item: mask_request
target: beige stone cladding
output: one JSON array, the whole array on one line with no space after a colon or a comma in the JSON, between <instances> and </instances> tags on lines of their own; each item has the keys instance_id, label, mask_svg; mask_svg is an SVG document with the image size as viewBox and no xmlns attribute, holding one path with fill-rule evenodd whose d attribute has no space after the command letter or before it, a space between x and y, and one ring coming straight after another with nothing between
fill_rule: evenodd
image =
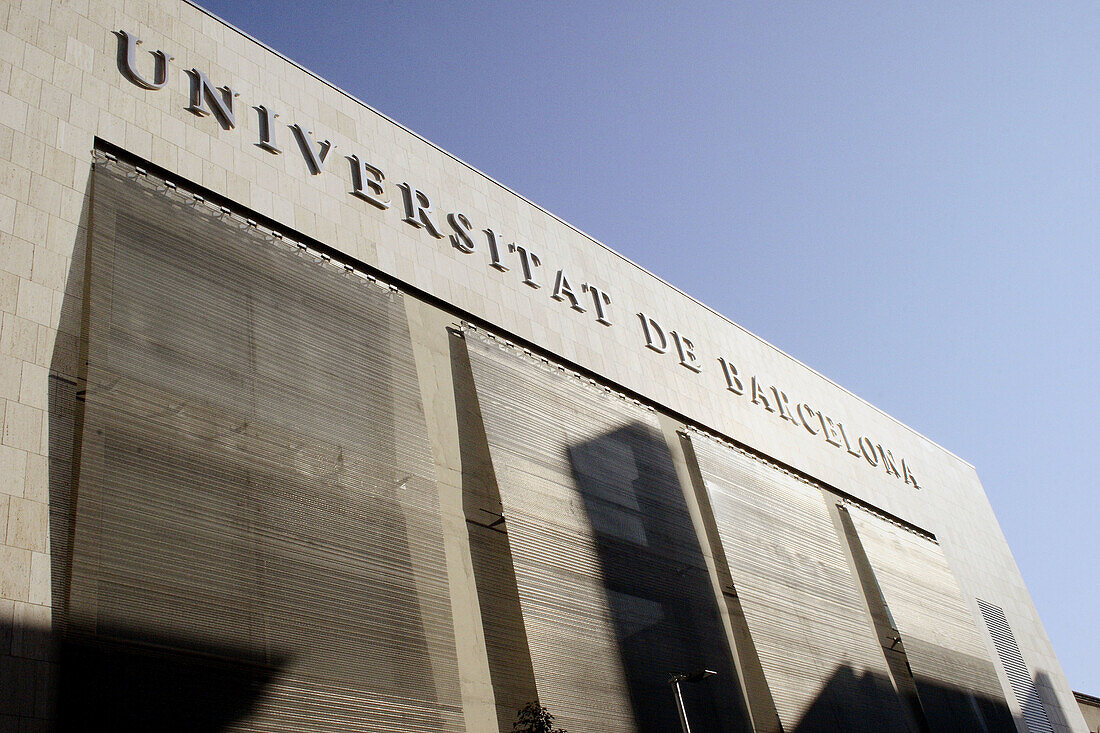
<instances>
[{"instance_id":1,"label":"beige stone cladding","mask_svg":"<svg viewBox=\"0 0 1100 733\"><path fill-rule=\"evenodd\" d=\"M554 354L685 419L736 440L842 491L936 534L976 617L977 596L1004 608L1027 664L1053 705L1068 713L1053 723L1058 731L1085 731L1068 685L973 467L537 206L193 5L177 0L30 0L0 3L0 585L0 700L22 685L19 705L6 703L1 727L44 719L48 705L52 593L50 558L63 544L49 525L65 517L56 493L67 484L73 427L56 405L78 390L84 254L92 154L97 138L272 220L295 236L310 237L523 341ZM189 111L192 68L234 91L234 123ZM120 30L141 39L135 62L145 78L154 78L154 50L172 55L163 89L144 89L119 70ZM356 184L351 156L380 172L385 209L351 193ZM430 200L437 238L416 214L407 223L403 195L424 206ZM279 113L271 132L281 155L260 146L262 112L257 106ZM332 144L319 172L310 171L305 147L320 155L325 140ZM458 235L447 214L464 215L474 252ZM486 229L494 230L503 269L493 267ZM648 349L644 326L656 322L663 337ZM541 262L524 283L524 256ZM565 277L576 303L558 285L559 272ZM291 124L308 132L299 144Z\"/></svg>"}]
</instances>

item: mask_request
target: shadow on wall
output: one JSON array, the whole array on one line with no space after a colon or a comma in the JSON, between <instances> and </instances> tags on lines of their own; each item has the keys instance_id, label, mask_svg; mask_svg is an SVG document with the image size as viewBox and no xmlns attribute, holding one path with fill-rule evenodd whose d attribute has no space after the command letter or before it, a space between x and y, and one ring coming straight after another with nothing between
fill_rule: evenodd
<instances>
[{"instance_id":1,"label":"shadow on wall","mask_svg":"<svg viewBox=\"0 0 1100 733\"><path fill-rule=\"evenodd\" d=\"M215 732L251 715L264 689L276 676L284 664L282 659L271 665L250 661L257 656L254 650L224 647L208 655L183 651L192 641L158 637L156 646L143 647L129 643L112 643L69 636L60 641L57 698L58 729L63 730L87 730L90 723L98 722L117 730L149 730Z\"/></svg>"},{"instance_id":2,"label":"shadow on wall","mask_svg":"<svg viewBox=\"0 0 1100 733\"><path fill-rule=\"evenodd\" d=\"M476 591L480 609L499 731L509 733L519 709L539 698L524 623L509 539L505 531L499 487L496 482L482 415L465 340L452 333L449 339L451 369L459 424L466 427L458 431L462 471L462 491Z\"/></svg>"},{"instance_id":3,"label":"shadow on wall","mask_svg":"<svg viewBox=\"0 0 1100 733\"><path fill-rule=\"evenodd\" d=\"M0 643L10 643L17 656L6 657L0 681L0 730L86 731L98 723L119 731L157 730L214 733L249 715L266 685L277 675L281 664L267 665L246 661L255 655L247 650L223 648L216 654L195 654L168 648L189 646L187 640L161 639L158 645L113 644L61 635L46 629L4 624L0 629Z\"/></svg>"},{"instance_id":4,"label":"shadow on wall","mask_svg":"<svg viewBox=\"0 0 1100 733\"><path fill-rule=\"evenodd\" d=\"M83 300L85 240L81 234L76 244L52 356L49 398L49 474L52 629L5 621L0 626L0 729L45 730L52 719L59 730L84 730L100 720L117 730L223 731L252 714L265 692L292 660L289 654L196 640L135 628L98 629L96 638L80 633L67 605L72 579L73 519L83 417L84 357L78 350ZM738 683L700 547L663 437L643 425L631 425L566 450L574 478L597 538L599 555L636 718L644 731L677 731L679 724L668 676L709 667L720 676L682 687L694 732L748 730ZM860 730L838 720L832 702L812 705L796 732ZM828 686L845 690L864 685L878 687L889 683L841 668ZM514 682L518 695L534 687L528 659ZM511 573L510 622L522 631ZM945 694L971 705L967 692L944 689ZM510 661L523 655L510 646L497 651ZM86 231L90 216L87 196L80 229ZM1050 682L1041 674L1036 680L1037 690L1046 690ZM833 701L835 693L827 688L819 699ZM1065 721L1059 708L1052 717Z\"/></svg>"},{"instance_id":5,"label":"shadow on wall","mask_svg":"<svg viewBox=\"0 0 1100 733\"><path fill-rule=\"evenodd\" d=\"M682 686L692 731L750 730L742 703L742 696L695 531L686 507L664 439L643 425L634 424L567 449L574 478L596 538L598 553L636 719L642 731L677 731L679 723L673 696L667 683L669 675L707 668L720 672L717 677ZM883 708L865 702L896 694L891 680L883 675L856 672L848 666L838 668L797 725L798 733L831 733L845 731L874 733L893 724ZM921 693L942 711L954 710L974 723L965 727L976 733L1015 733L1012 717L1002 703L975 696L969 692L922 679ZM916 733L929 729L924 721L911 720L908 726Z\"/></svg>"},{"instance_id":6,"label":"shadow on wall","mask_svg":"<svg viewBox=\"0 0 1100 733\"><path fill-rule=\"evenodd\" d=\"M420 475L398 474L395 417L404 414L383 399L392 391L384 365L371 372L381 408L363 408L361 380L314 380L292 393L278 392L285 369L328 375L317 365L331 352L342 356L333 362L360 365L334 344L388 343L402 336L383 319L365 319L349 304L279 296L254 274L258 269L286 290L293 279L270 274L288 269L298 279L323 277L285 253L247 246L215 219L176 217L176 205L95 172L95 276L84 277L85 236L76 243L52 358L49 397L49 478L52 627L6 629L0 662L0 717L0 728L83 730L100 721L115 729L214 731L234 728L248 718L277 720L295 729L345 730L389 714L391 698L414 698L401 708L402 725L417 730L454 728L453 706L441 713L430 679L433 672L425 629L431 627L446 641L454 626L432 605L430 619L419 604L406 515L397 498L421 491ZM97 362L90 376L79 336L90 324ZM320 384L338 396L338 410L314 397ZM207 333L201 353L190 355L187 334ZM333 349L302 354L291 347L321 341ZM303 338L320 319L333 326L331 333ZM383 580L369 562L383 556L389 572ZM90 194L82 216L82 232L91 224ZM398 311L386 295L379 309ZM85 384L94 381L85 415ZM344 294L366 292L338 282ZM376 330L364 339L359 321ZM85 301L96 309L88 324Z\"/></svg>"},{"instance_id":7,"label":"shadow on wall","mask_svg":"<svg viewBox=\"0 0 1100 733\"><path fill-rule=\"evenodd\" d=\"M1035 676L1033 689L1038 698L1039 708L1044 711L1056 731L1059 726L1070 727L1070 719L1077 720L1078 716L1082 716L1080 710L1072 710L1068 713L1062 707L1054 690L1050 677L1044 672L1040 672Z\"/></svg>"},{"instance_id":8,"label":"shadow on wall","mask_svg":"<svg viewBox=\"0 0 1100 733\"><path fill-rule=\"evenodd\" d=\"M276 676L283 665L282 659L271 665L252 661L256 656L255 650L224 647L209 655L183 651L193 641L158 637L156 646L143 647L129 643L110 643L97 640L68 637L61 639L58 654L57 716L60 730L87 730L95 721L115 730L149 730L210 732L221 731L252 713L264 689Z\"/></svg>"},{"instance_id":9,"label":"shadow on wall","mask_svg":"<svg viewBox=\"0 0 1100 733\"><path fill-rule=\"evenodd\" d=\"M72 580L73 514L76 504L77 469L83 419L86 355L79 348L86 293L84 271L92 198L85 197L51 359L48 408L48 471L52 617L50 628L17 624L0 626L0 728L6 729L18 719L21 730L87 730L99 721L115 730L220 731L251 713L263 690L290 659L232 646L212 647L206 640L203 653L185 651L198 645L192 640L152 635L139 629L97 630L101 639L74 634L67 604ZM114 643L101 637L112 636L147 639L147 643Z\"/></svg>"},{"instance_id":10,"label":"shadow on wall","mask_svg":"<svg viewBox=\"0 0 1100 733\"><path fill-rule=\"evenodd\" d=\"M219 731L248 716L263 691L290 659L266 658L260 651L228 646L211 647L209 641L174 638L140 629L97 629L97 639L73 631L67 603L72 571L72 509L75 505L74 447L82 406L75 381L53 377L50 392L50 473L53 630L12 628L13 647L33 650L33 655L49 663L25 663L16 675L19 685L1 685L14 698L0 700L0 711L55 721L57 731L84 730L97 721L118 730ZM148 640L144 643L109 641L109 637ZM204 653L185 651L202 645Z\"/></svg>"},{"instance_id":11,"label":"shadow on wall","mask_svg":"<svg viewBox=\"0 0 1100 733\"><path fill-rule=\"evenodd\" d=\"M892 683L886 677L867 672L857 674L851 667L845 665L837 669L794 729L794 733L832 733L836 731L874 730L863 721L851 717L850 711L839 710L836 703L852 690L874 690L891 689ZM958 733L965 730L974 733L1017 733L1017 729L1009 712L1002 702L975 695L968 691L923 680L920 694L933 700L945 710L967 711L965 718L975 723L964 727L931 727L922 721L908 721L909 728L916 733L927 730L931 733Z\"/></svg>"},{"instance_id":12,"label":"shadow on wall","mask_svg":"<svg viewBox=\"0 0 1100 733\"><path fill-rule=\"evenodd\" d=\"M719 675L681 686L694 732L750 730L738 679L699 542L664 437L642 424L634 423L567 449L568 459L593 532L634 714L641 731L674 731L680 726L669 677L705 669L716 671Z\"/></svg>"}]
</instances>

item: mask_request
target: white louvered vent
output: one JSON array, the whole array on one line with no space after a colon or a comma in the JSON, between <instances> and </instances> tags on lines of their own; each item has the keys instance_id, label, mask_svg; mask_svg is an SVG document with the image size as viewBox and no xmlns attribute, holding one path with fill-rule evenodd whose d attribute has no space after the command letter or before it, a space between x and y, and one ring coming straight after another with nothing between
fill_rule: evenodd
<instances>
[{"instance_id":1,"label":"white louvered vent","mask_svg":"<svg viewBox=\"0 0 1100 733\"><path fill-rule=\"evenodd\" d=\"M1010 626L1002 609L980 599L976 599L1014 693L1021 707L1028 729L1034 733L1053 733L1053 729L1033 681L1021 654Z\"/></svg>"}]
</instances>

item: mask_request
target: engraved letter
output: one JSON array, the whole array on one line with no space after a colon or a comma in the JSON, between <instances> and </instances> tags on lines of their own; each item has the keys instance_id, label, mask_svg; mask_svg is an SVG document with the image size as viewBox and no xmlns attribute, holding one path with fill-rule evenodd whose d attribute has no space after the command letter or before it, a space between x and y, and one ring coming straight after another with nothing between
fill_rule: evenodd
<instances>
[{"instance_id":1,"label":"engraved letter","mask_svg":"<svg viewBox=\"0 0 1100 733\"><path fill-rule=\"evenodd\" d=\"M427 195L405 182L399 185L402 189L405 208L405 216L403 220L415 227L425 229L434 237L442 240L445 236L431 219L431 205Z\"/></svg>"},{"instance_id":2,"label":"engraved letter","mask_svg":"<svg viewBox=\"0 0 1100 733\"><path fill-rule=\"evenodd\" d=\"M668 343L664 332L660 325L651 317L647 316L643 313L638 313L642 325L647 347L661 354L667 353L668 349ZM655 340L656 337L660 341Z\"/></svg>"},{"instance_id":3,"label":"engraved letter","mask_svg":"<svg viewBox=\"0 0 1100 733\"><path fill-rule=\"evenodd\" d=\"M671 334L675 342L679 356L681 365L697 373L701 371L701 367L694 352L695 347L692 340L672 330Z\"/></svg>"},{"instance_id":4,"label":"engraved letter","mask_svg":"<svg viewBox=\"0 0 1100 733\"><path fill-rule=\"evenodd\" d=\"M138 72L136 66L136 57L137 45L142 42L135 36L120 30L120 45L118 59L120 69L125 76L138 86L148 90L159 90L167 84L167 64L173 57L160 50L151 53L155 59L153 81L149 81Z\"/></svg>"},{"instance_id":5,"label":"engraved letter","mask_svg":"<svg viewBox=\"0 0 1100 733\"><path fill-rule=\"evenodd\" d=\"M612 301L609 295L604 291L588 283L583 283L581 287L583 291L589 292L593 298L597 322L610 327L612 323L609 319L606 308L610 306Z\"/></svg>"},{"instance_id":6,"label":"engraved letter","mask_svg":"<svg viewBox=\"0 0 1100 733\"><path fill-rule=\"evenodd\" d=\"M772 385L771 391L774 395L779 414L781 419L796 423L790 413L789 400L785 393Z\"/></svg>"},{"instance_id":7,"label":"engraved letter","mask_svg":"<svg viewBox=\"0 0 1100 733\"><path fill-rule=\"evenodd\" d=\"M751 395L753 404L761 404L767 412L772 412L777 411L770 405L765 393L764 388L760 387L755 376L751 377Z\"/></svg>"},{"instance_id":8,"label":"engraved letter","mask_svg":"<svg viewBox=\"0 0 1100 733\"><path fill-rule=\"evenodd\" d=\"M812 435L817 435L820 431L814 427L810 422L815 414L815 412L807 403L801 403L796 406L796 411L800 420L807 431Z\"/></svg>"},{"instance_id":9,"label":"engraved letter","mask_svg":"<svg viewBox=\"0 0 1100 733\"><path fill-rule=\"evenodd\" d=\"M259 132L260 138L257 144L260 147L270 152L277 154L282 152L280 148L276 145L274 137L274 119L281 116L264 106L260 105L255 107L259 116Z\"/></svg>"},{"instance_id":10,"label":"engraved letter","mask_svg":"<svg viewBox=\"0 0 1100 733\"><path fill-rule=\"evenodd\" d=\"M843 426L839 421L836 424L842 438L848 454L858 458L861 454L860 452L853 449L847 436Z\"/></svg>"},{"instance_id":11,"label":"engraved letter","mask_svg":"<svg viewBox=\"0 0 1100 733\"><path fill-rule=\"evenodd\" d=\"M509 251L519 254L521 262L521 267L524 277L523 282L533 288L539 288L542 286L534 279L534 268L541 266L541 260L536 254L523 247L513 243L509 245Z\"/></svg>"},{"instance_id":12,"label":"engraved letter","mask_svg":"<svg viewBox=\"0 0 1100 733\"><path fill-rule=\"evenodd\" d=\"M839 447L842 445L842 440L832 419L827 416L822 412L818 412L817 414L823 430L826 441L832 445Z\"/></svg>"},{"instance_id":13,"label":"engraved letter","mask_svg":"<svg viewBox=\"0 0 1100 733\"><path fill-rule=\"evenodd\" d=\"M312 137L312 132L304 130L298 123L290 126L294 132L311 173L316 175L321 173L329 153L335 146L327 139L320 142L315 149Z\"/></svg>"},{"instance_id":14,"label":"engraved letter","mask_svg":"<svg viewBox=\"0 0 1100 733\"><path fill-rule=\"evenodd\" d=\"M465 214L456 212L448 214L448 222L455 233L448 237L453 247L461 252L468 254L472 253L476 251L476 245L474 241L470 236L469 232L472 231L472 226Z\"/></svg>"},{"instance_id":15,"label":"engraved letter","mask_svg":"<svg viewBox=\"0 0 1100 733\"><path fill-rule=\"evenodd\" d=\"M485 229L484 231L487 236L488 245L490 256L490 266L502 272L508 271L509 267L502 262L501 253L500 238L498 234L491 229Z\"/></svg>"},{"instance_id":16,"label":"engraved letter","mask_svg":"<svg viewBox=\"0 0 1100 733\"><path fill-rule=\"evenodd\" d=\"M901 476L897 468L891 451L882 447L881 445L877 445L876 447L884 467L888 474L899 477Z\"/></svg>"},{"instance_id":17,"label":"engraved letter","mask_svg":"<svg viewBox=\"0 0 1100 733\"><path fill-rule=\"evenodd\" d=\"M199 116L206 116L213 114L225 130L235 128L234 100L237 95L229 86L223 86L216 89L207 77L199 70L193 68L188 72L191 77L190 100L188 110ZM208 102L212 105L212 109L205 106Z\"/></svg>"},{"instance_id":18,"label":"engraved letter","mask_svg":"<svg viewBox=\"0 0 1100 733\"><path fill-rule=\"evenodd\" d=\"M357 155L352 155L346 157L351 162L353 187L352 194L383 210L389 208L390 202L388 198L383 198L385 192L383 187L384 175L382 171L369 163L360 159Z\"/></svg>"},{"instance_id":19,"label":"engraved letter","mask_svg":"<svg viewBox=\"0 0 1100 733\"><path fill-rule=\"evenodd\" d=\"M735 394L740 395L744 395L744 388L739 376L736 366L720 357L717 359L720 362L727 385L727 389Z\"/></svg>"},{"instance_id":20,"label":"engraved letter","mask_svg":"<svg viewBox=\"0 0 1100 733\"><path fill-rule=\"evenodd\" d=\"M551 297L556 300L561 301L569 300L572 308L582 313L586 311L585 307L581 305L579 300L571 287L564 270L558 270L553 293Z\"/></svg>"},{"instance_id":21,"label":"engraved letter","mask_svg":"<svg viewBox=\"0 0 1100 733\"><path fill-rule=\"evenodd\" d=\"M916 489L920 489L920 487L915 476L911 471L906 463L905 459L901 459L902 470L906 484L911 484Z\"/></svg>"},{"instance_id":22,"label":"engraved letter","mask_svg":"<svg viewBox=\"0 0 1100 733\"><path fill-rule=\"evenodd\" d=\"M873 443L868 438L861 436L858 441L861 453L867 462L873 467L877 467L879 460Z\"/></svg>"}]
</instances>

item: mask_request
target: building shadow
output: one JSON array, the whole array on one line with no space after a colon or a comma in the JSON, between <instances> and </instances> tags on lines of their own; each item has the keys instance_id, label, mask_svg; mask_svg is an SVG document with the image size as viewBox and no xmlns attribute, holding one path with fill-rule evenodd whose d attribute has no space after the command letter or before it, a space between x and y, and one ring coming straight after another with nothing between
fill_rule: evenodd
<instances>
[{"instance_id":1,"label":"building shadow","mask_svg":"<svg viewBox=\"0 0 1100 733\"><path fill-rule=\"evenodd\" d=\"M870 692L891 688L891 681L884 676L869 672L858 673L846 665L836 669L791 733L834 733L842 731L872 731L876 717L882 712L844 703L858 698L871 699ZM1017 733L1017 728L1004 702L971 693L973 692L924 679L919 687L922 701L933 701L947 715L929 721L928 730L932 733ZM863 691L861 695L853 695L853 691ZM950 711L954 711L957 717L951 718Z\"/></svg>"},{"instance_id":2,"label":"building shadow","mask_svg":"<svg viewBox=\"0 0 1100 733\"><path fill-rule=\"evenodd\" d=\"M115 730L220 731L249 715L265 690L290 660L289 656L261 652L241 646L204 642L202 652L196 651L196 640L141 628L97 629L90 635L73 622L69 601L73 577L73 544L85 402L87 351L81 347L85 327L87 287L85 275L93 195L92 178L85 196L50 360L48 399L48 458L46 464L49 505L50 603L52 607L48 623L28 624L15 623L0 630L0 651L12 653L0 659L0 716L6 721L19 720L20 730L85 731L99 724Z\"/></svg>"},{"instance_id":3,"label":"building shadow","mask_svg":"<svg viewBox=\"0 0 1100 733\"><path fill-rule=\"evenodd\" d=\"M143 645L68 634L60 640L58 655L59 674L56 704L59 731L83 731L101 725L105 728L130 731L153 730L206 733L226 730L235 722L247 719L263 696L265 688L276 678L289 660L260 661L254 649L222 647L205 654L186 651L193 641L158 635L156 645ZM119 635L125 638L142 632L124 631Z\"/></svg>"},{"instance_id":4,"label":"building shadow","mask_svg":"<svg viewBox=\"0 0 1100 733\"><path fill-rule=\"evenodd\" d=\"M707 669L718 673L710 678L681 684L686 712L694 732L751 730L740 686L703 554L664 437L644 424L631 423L591 440L569 446L566 450L573 477L594 534L599 561L634 714L640 731L678 731L680 724L670 676Z\"/></svg>"},{"instance_id":5,"label":"building shadow","mask_svg":"<svg viewBox=\"0 0 1100 733\"><path fill-rule=\"evenodd\" d=\"M1076 720L1079 716L1083 719L1080 710L1072 710L1067 713L1060 703L1056 694L1050 677L1044 672L1040 672L1034 676L1033 689L1039 708L1045 712L1049 722L1055 730L1059 727L1070 728L1070 721L1071 717Z\"/></svg>"},{"instance_id":6,"label":"building shadow","mask_svg":"<svg viewBox=\"0 0 1100 733\"><path fill-rule=\"evenodd\" d=\"M100 726L119 731L194 731L198 733L215 733L249 716L265 688L278 674L284 660L269 664L249 660L256 655L246 649L223 647L206 654L184 652L190 641L160 637L157 645L137 645L55 633L52 629L5 623L0 628L0 641L11 643L14 653L0 662L0 730L85 731Z\"/></svg>"}]
</instances>

